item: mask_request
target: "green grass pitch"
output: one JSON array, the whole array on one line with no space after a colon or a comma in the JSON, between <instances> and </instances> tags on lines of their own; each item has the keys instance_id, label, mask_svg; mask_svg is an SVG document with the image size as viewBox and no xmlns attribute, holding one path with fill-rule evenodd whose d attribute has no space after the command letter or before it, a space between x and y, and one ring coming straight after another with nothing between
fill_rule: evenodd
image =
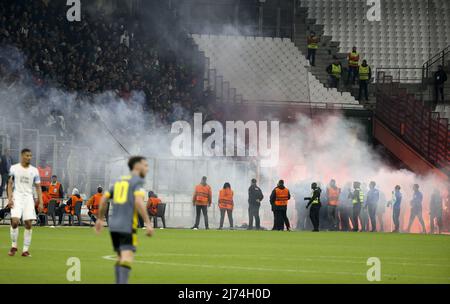
<instances>
[{"instance_id":1,"label":"green grass pitch","mask_svg":"<svg viewBox=\"0 0 450 304\"><path fill-rule=\"evenodd\" d=\"M323 232L318 233L304 232L246 231L185 230L168 229L157 230L153 238L145 238L143 231L139 231L139 244L136 258L129 283L369 283L366 274L370 266L366 265L368 257L378 257L381 263L381 283L450 283L450 237L446 235L430 235L408 234ZM96 235L91 228L81 227L34 228L32 245L30 249L33 258L24 258L20 256L23 237L23 227L20 228L19 253L14 257L6 256L10 243L8 226L0 226L0 283L69 283L66 278L66 273L69 268L66 264L68 257L78 257L81 262L81 283L113 283L113 254L108 231L104 230L100 236Z\"/></svg>"}]
</instances>

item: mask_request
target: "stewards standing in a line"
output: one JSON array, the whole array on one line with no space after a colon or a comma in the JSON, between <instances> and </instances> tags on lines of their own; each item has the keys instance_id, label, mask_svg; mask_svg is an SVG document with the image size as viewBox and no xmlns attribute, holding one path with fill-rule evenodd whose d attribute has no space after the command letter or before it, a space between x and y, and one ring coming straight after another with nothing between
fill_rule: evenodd
<instances>
[{"instance_id":1,"label":"stewards standing in a line","mask_svg":"<svg viewBox=\"0 0 450 304\"><path fill-rule=\"evenodd\" d=\"M291 197L289 189L284 186L284 181L280 180L276 188L272 192L270 198L270 202L272 206L272 210L274 211L274 230L280 230L280 231L284 230L284 225L288 231L290 231L290 225L289 220L287 216L287 208L288 202Z\"/></svg>"}]
</instances>

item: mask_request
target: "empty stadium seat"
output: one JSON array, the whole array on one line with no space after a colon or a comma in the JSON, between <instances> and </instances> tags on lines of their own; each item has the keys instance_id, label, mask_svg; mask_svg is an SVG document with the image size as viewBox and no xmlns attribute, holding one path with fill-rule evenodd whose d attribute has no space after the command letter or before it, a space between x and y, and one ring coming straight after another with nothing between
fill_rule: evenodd
<instances>
[{"instance_id":1,"label":"empty stadium seat","mask_svg":"<svg viewBox=\"0 0 450 304\"><path fill-rule=\"evenodd\" d=\"M199 47L209 59L209 68L217 70L215 75L223 75L223 81L229 82L231 88L235 88L238 94L242 94L244 101L288 101L351 104L359 104L356 100L348 94L325 88L308 70L309 63L302 54L289 39L214 35L201 35L193 34L192 37Z\"/></svg>"},{"instance_id":2,"label":"empty stadium seat","mask_svg":"<svg viewBox=\"0 0 450 304\"><path fill-rule=\"evenodd\" d=\"M308 8L308 17L316 20L318 24L324 25L324 34L332 37L333 41L340 41L340 52L349 52L354 45L358 48L363 58L367 60L374 69L378 67L408 67L419 68L432 56L447 46L450 42L450 0L381 0L381 22L371 22L366 18L369 7L366 0L301 0L301 6ZM421 70L407 70L405 74L405 83L409 79L417 79L421 77Z\"/></svg>"}]
</instances>

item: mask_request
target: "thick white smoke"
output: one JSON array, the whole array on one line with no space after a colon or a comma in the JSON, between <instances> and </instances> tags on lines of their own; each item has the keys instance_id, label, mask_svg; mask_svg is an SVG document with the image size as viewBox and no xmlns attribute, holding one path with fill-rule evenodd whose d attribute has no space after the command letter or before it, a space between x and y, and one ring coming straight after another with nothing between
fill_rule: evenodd
<instances>
[{"instance_id":1,"label":"thick white smoke","mask_svg":"<svg viewBox=\"0 0 450 304\"><path fill-rule=\"evenodd\" d=\"M429 207L430 197L434 189L440 190L444 199L444 206L447 201L449 184L433 175L419 176L408 170L394 168L388 165L388 161L382 159L378 153L369 145L364 137L361 125L338 115L323 116L313 119L304 115L299 115L295 123L281 126L280 151L280 161L277 170L278 176L285 179L287 186L295 187L299 182L309 183L318 182L324 191L331 179L336 179L339 188L348 189L349 184L355 181L361 182L363 188L368 189L368 185L371 181L375 181L379 190L383 193L386 199L390 200L395 186L400 184L403 195L401 226L406 229L408 223L410 204L413 194L413 185L418 183L424 196L423 207L424 205L423 216L428 227L429 222ZM392 220L389 216L391 211L387 209L386 220L387 224ZM420 232L416 221L412 231ZM301 193L308 197L308 191ZM274 184L275 179L271 178Z\"/></svg>"},{"instance_id":2,"label":"thick white smoke","mask_svg":"<svg viewBox=\"0 0 450 304\"><path fill-rule=\"evenodd\" d=\"M236 161L224 158L201 158L180 160L176 162L170 151L171 140L170 127L160 122L158 114L144 111L144 96L142 92L133 92L128 102L118 98L115 91L84 98L57 88L51 88L49 93L36 98L36 89L31 83L31 76L23 67L24 59L17 50L3 47L0 51L0 58L7 61L9 74L0 84L0 119L12 122L21 122L25 128L46 129L46 120L53 112L62 113L64 120L56 126L65 128L65 139L70 138L74 147L66 156L64 172L70 187L82 188L89 196L99 183L108 183L126 171L125 160L129 154L141 154L151 158L151 172L147 182L148 191L158 188L163 201L185 203L184 207L172 205L169 220L170 226L186 226L192 223L191 215L181 219L181 208L189 209L193 186L198 183L202 175L207 175L213 188L213 203L217 204L217 194L224 182L230 182L236 194L236 225L246 223L247 189L253 177L259 177L264 193L263 222L268 229L272 220L268 198L278 179L284 179L288 188L294 193L299 182L308 183L315 181L321 183L323 190L331 178L335 179L341 188L348 182L359 181L366 185L373 180L388 200L396 184L402 187L404 213L401 226L406 227L413 184L418 183L424 195L424 217L428 225L428 206L430 196L434 188L438 188L446 197L448 185L432 176L418 176L409 171L390 168L367 143L364 139L358 138L360 125L337 115L320 117L314 120L304 115L298 116L295 123L280 125L280 147L280 159L276 168L258 169L253 158ZM178 107L175 114L179 117L188 117L192 114ZM291 221L295 222L295 213L291 202Z\"/></svg>"}]
</instances>

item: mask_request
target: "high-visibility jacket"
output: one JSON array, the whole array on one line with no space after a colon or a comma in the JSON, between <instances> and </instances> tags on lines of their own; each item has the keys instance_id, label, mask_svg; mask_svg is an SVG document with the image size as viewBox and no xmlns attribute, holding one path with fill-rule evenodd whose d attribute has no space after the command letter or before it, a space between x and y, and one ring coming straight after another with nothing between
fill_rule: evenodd
<instances>
[{"instance_id":1,"label":"high-visibility jacket","mask_svg":"<svg viewBox=\"0 0 450 304\"><path fill-rule=\"evenodd\" d=\"M64 208L65 209L65 213L74 215L75 211L75 206L78 202L82 202L84 200L78 195L72 195L70 198L70 199L66 204Z\"/></svg>"},{"instance_id":2,"label":"high-visibility jacket","mask_svg":"<svg viewBox=\"0 0 450 304\"><path fill-rule=\"evenodd\" d=\"M319 39L317 36L311 37L313 36L309 36L307 40L308 46L307 44L308 49L318 49L318 45Z\"/></svg>"},{"instance_id":3,"label":"high-visibility jacket","mask_svg":"<svg viewBox=\"0 0 450 304\"><path fill-rule=\"evenodd\" d=\"M337 64L334 64L333 62L331 72L332 76L336 78L336 79L340 79L342 70L341 65Z\"/></svg>"},{"instance_id":4,"label":"high-visibility jacket","mask_svg":"<svg viewBox=\"0 0 450 304\"><path fill-rule=\"evenodd\" d=\"M56 184L51 183L49 186L48 190L49 194L52 198L53 199L61 199L62 197L60 190L61 188L61 184L58 182L54 183Z\"/></svg>"},{"instance_id":5,"label":"high-visibility jacket","mask_svg":"<svg viewBox=\"0 0 450 304\"><path fill-rule=\"evenodd\" d=\"M41 186L43 186L47 187L50 185L51 181L52 169L51 167L47 165L47 166L43 168L39 166L38 165L38 170L41 182Z\"/></svg>"},{"instance_id":6,"label":"high-visibility jacket","mask_svg":"<svg viewBox=\"0 0 450 304\"><path fill-rule=\"evenodd\" d=\"M363 191L362 191L359 189L355 189L353 193L353 198L352 202L353 204L362 203L364 202L364 195ZM357 196L355 196L355 192L358 191L359 193L359 197Z\"/></svg>"},{"instance_id":7,"label":"high-visibility jacket","mask_svg":"<svg viewBox=\"0 0 450 304\"><path fill-rule=\"evenodd\" d=\"M48 210L48 205L51 199L52 199L48 192L47 191L43 191L45 192L42 192L43 205L43 209L42 212L46 214L47 214Z\"/></svg>"},{"instance_id":8,"label":"high-visibility jacket","mask_svg":"<svg viewBox=\"0 0 450 304\"><path fill-rule=\"evenodd\" d=\"M311 204L319 204L320 197L319 196L317 197L313 200L312 199ZM311 199L314 195L315 190L312 190L311 193Z\"/></svg>"},{"instance_id":9,"label":"high-visibility jacket","mask_svg":"<svg viewBox=\"0 0 450 304\"><path fill-rule=\"evenodd\" d=\"M89 210L92 214L97 215L100 203L100 201L103 195L102 193L97 193L90 197L87 203L87 206Z\"/></svg>"},{"instance_id":10,"label":"high-visibility jacket","mask_svg":"<svg viewBox=\"0 0 450 304\"><path fill-rule=\"evenodd\" d=\"M288 188L281 189L277 187L276 189L275 187L275 196L276 194L275 205L278 206L286 206L288 205L289 197L289 192Z\"/></svg>"},{"instance_id":11,"label":"high-visibility jacket","mask_svg":"<svg viewBox=\"0 0 450 304\"><path fill-rule=\"evenodd\" d=\"M156 215L157 213L158 204L160 204L162 200L156 197L149 197L147 203L147 208L150 214L152 215Z\"/></svg>"},{"instance_id":12,"label":"high-visibility jacket","mask_svg":"<svg viewBox=\"0 0 450 304\"><path fill-rule=\"evenodd\" d=\"M221 189L219 192L219 208L222 209L227 209L232 210L233 208L234 203L233 200L234 192L229 188L225 188L227 189Z\"/></svg>"},{"instance_id":13,"label":"high-visibility jacket","mask_svg":"<svg viewBox=\"0 0 450 304\"><path fill-rule=\"evenodd\" d=\"M212 195L210 186L208 185L204 185L200 184L195 187L194 198L194 204L197 205L202 206L206 206L210 204L210 200Z\"/></svg>"},{"instance_id":14,"label":"high-visibility jacket","mask_svg":"<svg viewBox=\"0 0 450 304\"><path fill-rule=\"evenodd\" d=\"M328 205L333 206L337 206L338 204L339 197L340 193L340 188L334 187L336 188L330 187L327 188Z\"/></svg>"},{"instance_id":15,"label":"high-visibility jacket","mask_svg":"<svg viewBox=\"0 0 450 304\"><path fill-rule=\"evenodd\" d=\"M360 56L358 52L350 52L348 56L348 65L351 67L356 67L356 69L359 65L359 62Z\"/></svg>"},{"instance_id":16,"label":"high-visibility jacket","mask_svg":"<svg viewBox=\"0 0 450 304\"><path fill-rule=\"evenodd\" d=\"M362 80L369 80L370 68L368 65L364 67L365 66L361 66L363 65L359 66L359 79Z\"/></svg>"}]
</instances>

